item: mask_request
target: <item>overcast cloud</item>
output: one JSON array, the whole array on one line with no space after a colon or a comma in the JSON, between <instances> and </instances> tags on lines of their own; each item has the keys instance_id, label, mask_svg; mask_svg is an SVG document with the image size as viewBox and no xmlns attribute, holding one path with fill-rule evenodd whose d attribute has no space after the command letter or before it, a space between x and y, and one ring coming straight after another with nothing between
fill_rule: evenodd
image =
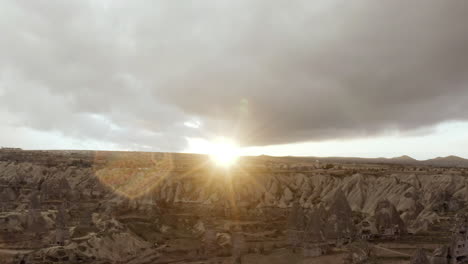
<instances>
[{"instance_id":1,"label":"overcast cloud","mask_svg":"<svg viewBox=\"0 0 468 264\"><path fill-rule=\"evenodd\" d=\"M468 2L455 0L375 1L371 0L287 1L82 1L40 1L15 0L0 2L0 115L3 119L0 136L0 146L19 141L27 134L10 132L27 130L36 133L39 142L41 133L54 133L77 142L97 142L117 148L174 151L186 148L186 137L210 137L218 135L238 137L243 144L253 146L376 136L389 131L408 133L415 131L432 131L431 127L448 120L468 120Z\"/></svg>"}]
</instances>

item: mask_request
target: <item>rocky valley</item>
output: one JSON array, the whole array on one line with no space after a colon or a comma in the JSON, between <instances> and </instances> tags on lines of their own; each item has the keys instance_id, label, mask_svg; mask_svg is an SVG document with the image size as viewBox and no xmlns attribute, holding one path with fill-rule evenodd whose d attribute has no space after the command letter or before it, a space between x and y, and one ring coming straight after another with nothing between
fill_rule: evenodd
<instances>
[{"instance_id":1,"label":"rocky valley","mask_svg":"<svg viewBox=\"0 0 468 264\"><path fill-rule=\"evenodd\" d=\"M462 263L468 256L467 220L468 190L468 170L461 159L445 165L413 161L405 157L392 160L327 159L259 156L242 158L230 169L215 167L207 156L193 154L87 151L28 151L17 149L1 149L0 154L0 263L131 263L135 264L154 263L269 263Z\"/></svg>"}]
</instances>

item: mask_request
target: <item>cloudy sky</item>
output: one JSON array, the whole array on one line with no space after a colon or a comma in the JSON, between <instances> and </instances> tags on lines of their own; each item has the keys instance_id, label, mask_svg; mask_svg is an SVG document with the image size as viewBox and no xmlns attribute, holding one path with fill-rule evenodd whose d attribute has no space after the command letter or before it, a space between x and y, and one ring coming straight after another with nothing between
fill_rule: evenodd
<instances>
[{"instance_id":1,"label":"cloudy sky","mask_svg":"<svg viewBox=\"0 0 468 264\"><path fill-rule=\"evenodd\" d=\"M468 158L468 2L455 0L376 1L372 0L287 1L251 0L182 1L58 0L7 0L0 4L0 146L16 146L28 149L104 149L164 151L202 151L194 148L192 143L222 136L236 139L248 154L389 157L407 154L420 159L453 154Z\"/></svg>"}]
</instances>

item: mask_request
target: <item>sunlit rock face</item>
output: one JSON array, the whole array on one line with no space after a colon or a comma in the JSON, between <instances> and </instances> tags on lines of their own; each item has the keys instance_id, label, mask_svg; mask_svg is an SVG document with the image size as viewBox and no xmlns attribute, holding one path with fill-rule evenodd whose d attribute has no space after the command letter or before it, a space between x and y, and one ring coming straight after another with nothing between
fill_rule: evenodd
<instances>
[{"instance_id":1,"label":"sunlit rock face","mask_svg":"<svg viewBox=\"0 0 468 264\"><path fill-rule=\"evenodd\" d=\"M256 264L259 259L282 258L301 260L313 257L323 257L337 249L346 251L349 244L361 239L405 239L412 234L441 233L439 244L444 244L455 215L464 212L468 196L467 180L463 175L463 169L455 174L453 169L433 168L419 168L385 165L320 164L314 161L309 164L300 164L269 157L242 158L237 165L228 170L212 167L208 157L200 155L157 153L3 151L0 155L0 254L6 254L19 263L23 260L29 263L65 263L69 261L88 263L113 263L117 262L140 263L164 263L178 261L212 260L216 263L243 260ZM364 221L369 225L370 234L361 234ZM435 253L434 258L445 258L441 254Z\"/></svg>"}]
</instances>

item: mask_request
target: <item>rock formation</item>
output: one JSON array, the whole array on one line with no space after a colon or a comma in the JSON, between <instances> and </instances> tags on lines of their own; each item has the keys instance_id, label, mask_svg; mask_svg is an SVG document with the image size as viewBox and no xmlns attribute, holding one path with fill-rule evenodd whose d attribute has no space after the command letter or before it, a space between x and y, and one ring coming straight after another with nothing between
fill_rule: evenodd
<instances>
[{"instance_id":1,"label":"rock formation","mask_svg":"<svg viewBox=\"0 0 468 264\"><path fill-rule=\"evenodd\" d=\"M285 255L301 260L339 251L349 253L356 240L365 239L369 244L401 239L401 243L411 243L419 238L422 246L429 243L449 246L435 251L430 260L442 263L451 253L450 237L456 213L467 211L468 193L468 180L462 174L463 170L405 165L387 165L343 163L330 166L315 162L291 163L288 158L257 157L242 158L239 167L231 168L229 178L224 172L212 167L205 167L206 157L201 155L158 153L36 151L0 150L0 259L3 250L22 258L32 264L73 261L85 263L159 263L205 261L209 263L222 263L230 258L248 263ZM424 259L418 252L417 259Z\"/></svg>"},{"instance_id":2,"label":"rock formation","mask_svg":"<svg viewBox=\"0 0 468 264\"><path fill-rule=\"evenodd\" d=\"M356 230L355 223L352 222L353 214L351 208L348 202L346 197L341 189L337 189L331 199L331 203L327 212L327 217L325 220L326 224L324 229L325 237L330 240L331 239L336 240L338 244L343 244L351 241L351 238L354 237Z\"/></svg>"},{"instance_id":3,"label":"rock formation","mask_svg":"<svg viewBox=\"0 0 468 264\"><path fill-rule=\"evenodd\" d=\"M394 235L406 232L406 227L395 207L389 200L382 200L378 202L374 212L375 220L375 224L377 229L380 234L393 236Z\"/></svg>"},{"instance_id":4,"label":"rock formation","mask_svg":"<svg viewBox=\"0 0 468 264\"><path fill-rule=\"evenodd\" d=\"M421 248L417 249L415 253L412 257L410 263L411 264L430 264L429 260L426 255L426 254Z\"/></svg>"},{"instance_id":5,"label":"rock formation","mask_svg":"<svg viewBox=\"0 0 468 264\"><path fill-rule=\"evenodd\" d=\"M433 264L448 264L449 250L448 246L444 245L445 246L441 246L435 249L430 259L430 263Z\"/></svg>"}]
</instances>

